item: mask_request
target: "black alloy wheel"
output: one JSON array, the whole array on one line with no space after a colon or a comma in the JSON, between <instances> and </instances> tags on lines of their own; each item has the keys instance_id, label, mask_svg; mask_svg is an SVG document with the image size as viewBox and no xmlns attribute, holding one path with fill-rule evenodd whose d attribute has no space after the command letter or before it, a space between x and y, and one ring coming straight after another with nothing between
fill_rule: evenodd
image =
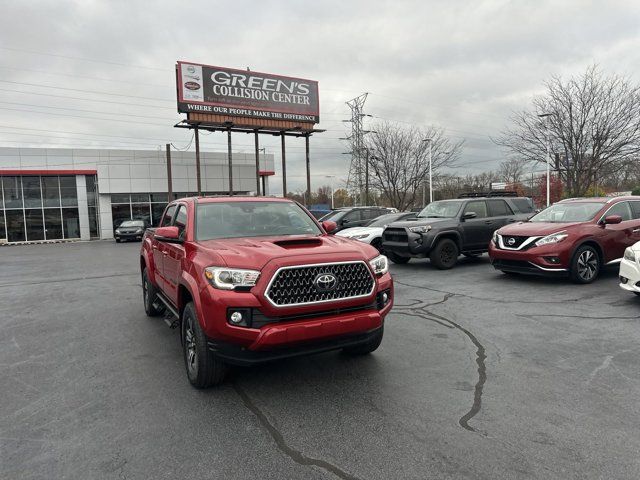
<instances>
[{"instance_id":1,"label":"black alloy wheel","mask_svg":"<svg viewBox=\"0 0 640 480\"><path fill-rule=\"evenodd\" d=\"M446 238L439 241L435 248L431 251L430 258L431 262L436 268L444 270L452 268L457 263L457 259L459 255L459 250L455 241L448 238Z\"/></svg>"}]
</instances>

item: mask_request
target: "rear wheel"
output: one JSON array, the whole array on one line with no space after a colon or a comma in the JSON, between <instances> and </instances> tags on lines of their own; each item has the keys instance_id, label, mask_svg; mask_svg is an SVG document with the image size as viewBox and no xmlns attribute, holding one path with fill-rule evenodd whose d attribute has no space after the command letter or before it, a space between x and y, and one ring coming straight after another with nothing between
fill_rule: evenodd
<instances>
[{"instance_id":1,"label":"rear wheel","mask_svg":"<svg viewBox=\"0 0 640 480\"><path fill-rule=\"evenodd\" d=\"M145 268L142 273L142 279L143 299L145 311L147 316L154 317L159 315L164 311L161 309L156 307L155 304L157 297L158 289L152 283L148 277L147 273L147 269Z\"/></svg>"},{"instance_id":2,"label":"rear wheel","mask_svg":"<svg viewBox=\"0 0 640 480\"><path fill-rule=\"evenodd\" d=\"M120 243L121 241L121 239L119 238L117 238L115 239L116 243Z\"/></svg>"},{"instance_id":3,"label":"rear wheel","mask_svg":"<svg viewBox=\"0 0 640 480\"><path fill-rule=\"evenodd\" d=\"M382 341L383 337L383 327L381 327L374 337L373 337L365 343L362 344L344 348L343 352L350 355L365 355L370 353L376 350L380 345Z\"/></svg>"},{"instance_id":4,"label":"rear wheel","mask_svg":"<svg viewBox=\"0 0 640 480\"><path fill-rule=\"evenodd\" d=\"M228 368L225 364L211 354L208 347L206 338L198 320L193 303L192 301L185 306L182 317L182 333L183 353L187 375L190 382L196 388L202 389L218 385L223 381Z\"/></svg>"},{"instance_id":5,"label":"rear wheel","mask_svg":"<svg viewBox=\"0 0 640 480\"><path fill-rule=\"evenodd\" d=\"M598 276L600 269L600 261L598 253L591 245L582 245L575 253L571 263L570 274L573 281L577 283L585 284L593 282Z\"/></svg>"},{"instance_id":6,"label":"rear wheel","mask_svg":"<svg viewBox=\"0 0 640 480\"><path fill-rule=\"evenodd\" d=\"M437 269L450 269L456 264L459 252L456 242L448 238L446 238L439 241L435 247L431 252L430 257L431 262Z\"/></svg>"},{"instance_id":7,"label":"rear wheel","mask_svg":"<svg viewBox=\"0 0 640 480\"><path fill-rule=\"evenodd\" d=\"M410 258L411 257L404 257L392 252L388 252L386 255L393 263L398 264L405 264L409 262Z\"/></svg>"}]
</instances>

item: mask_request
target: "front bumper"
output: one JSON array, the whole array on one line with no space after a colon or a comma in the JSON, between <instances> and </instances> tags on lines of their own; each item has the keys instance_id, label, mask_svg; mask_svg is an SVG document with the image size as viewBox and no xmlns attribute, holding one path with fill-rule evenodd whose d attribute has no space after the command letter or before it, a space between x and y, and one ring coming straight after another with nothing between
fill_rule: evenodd
<instances>
[{"instance_id":1,"label":"front bumper","mask_svg":"<svg viewBox=\"0 0 640 480\"><path fill-rule=\"evenodd\" d=\"M423 258L428 256L432 248L434 237L433 235L415 233L407 231L407 241L393 241L385 240L383 235L383 241L382 245L385 252L391 252L404 257L410 257Z\"/></svg>"},{"instance_id":2,"label":"front bumper","mask_svg":"<svg viewBox=\"0 0 640 480\"><path fill-rule=\"evenodd\" d=\"M533 275L548 276L567 276L569 273L569 260L570 256L568 251L558 249L556 245L537 247L522 251L505 250L497 248L492 241L489 247L489 255L491 263L495 269L503 271Z\"/></svg>"},{"instance_id":3,"label":"front bumper","mask_svg":"<svg viewBox=\"0 0 640 480\"><path fill-rule=\"evenodd\" d=\"M114 233L114 237L115 239L124 240L141 240L144 234L144 232L140 233Z\"/></svg>"},{"instance_id":4,"label":"front bumper","mask_svg":"<svg viewBox=\"0 0 640 480\"><path fill-rule=\"evenodd\" d=\"M632 262L623 258L620 264L619 277L620 281L619 286L623 289L628 291L640 293L640 268L636 262Z\"/></svg>"}]
</instances>

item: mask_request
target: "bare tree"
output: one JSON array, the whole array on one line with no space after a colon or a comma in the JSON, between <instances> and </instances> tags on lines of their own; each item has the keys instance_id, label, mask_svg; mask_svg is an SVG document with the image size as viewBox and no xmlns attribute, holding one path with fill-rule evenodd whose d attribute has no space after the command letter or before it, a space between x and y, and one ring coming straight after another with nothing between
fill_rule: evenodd
<instances>
[{"instance_id":1,"label":"bare tree","mask_svg":"<svg viewBox=\"0 0 640 480\"><path fill-rule=\"evenodd\" d=\"M640 88L619 75L604 76L596 66L591 66L581 75L565 81L556 76L545 83L546 93L533 99L533 109L513 115L514 126L501 134L495 141L523 160L546 163L547 127L553 157L553 168L558 172L570 195L583 195L596 181L599 174L626 160L637 156L640 151Z\"/></svg>"},{"instance_id":2,"label":"bare tree","mask_svg":"<svg viewBox=\"0 0 640 480\"><path fill-rule=\"evenodd\" d=\"M429 166L429 146L425 139L431 139L432 163L433 176L443 165L452 166L460 153L464 141L453 142L445 136L443 130L435 127L427 129L400 126L389 122L381 122L371 128L376 132L366 137L365 146L368 152L369 181L372 188L381 192L391 206L403 210L415 204L422 191L424 183L428 182Z\"/></svg>"},{"instance_id":3,"label":"bare tree","mask_svg":"<svg viewBox=\"0 0 640 480\"><path fill-rule=\"evenodd\" d=\"M502 181L508 184L515 184L520 183L522 177L525 172L525 167L528 162L526 160L513 158L505 161L501 162L499 169L498 175Z\"/></svg>"}]
</instances>

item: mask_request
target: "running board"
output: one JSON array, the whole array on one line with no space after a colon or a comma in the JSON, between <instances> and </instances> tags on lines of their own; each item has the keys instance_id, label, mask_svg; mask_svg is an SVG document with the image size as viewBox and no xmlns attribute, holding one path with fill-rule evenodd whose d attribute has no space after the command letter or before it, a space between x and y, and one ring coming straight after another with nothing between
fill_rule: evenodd
<instances>
[{"instance_id":1,"label":"running board","mask_svg":"<svg viewBox=\"0 0 640 480\"><path fill-rule=\"evenodd\" d=\"M177 311L168 299L166 299L162 293L158 292L156 296L158 300L160 300L166 308L168 312L170 312L171 316L165 316L164 319L165 322L169 328L174 329L179 326L179 315Z\"/></svg>"}]
</instances>

